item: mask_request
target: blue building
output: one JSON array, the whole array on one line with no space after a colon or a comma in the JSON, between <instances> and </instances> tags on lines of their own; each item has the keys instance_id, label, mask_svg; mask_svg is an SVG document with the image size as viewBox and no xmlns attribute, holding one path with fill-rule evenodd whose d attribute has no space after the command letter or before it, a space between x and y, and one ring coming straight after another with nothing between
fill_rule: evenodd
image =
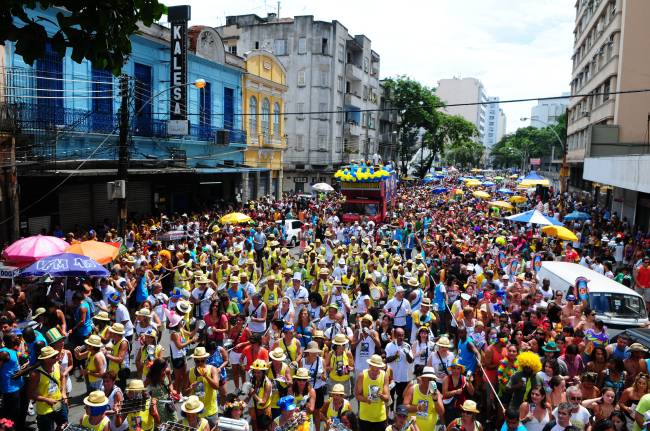
<instances>
[{"instance_id":1,"label":"blue building","mask_svg":"<svg viewBox=\"0 0 650 431\"><path fill-rule=\"evenodd\" d=\"M201 89L187 85L187 112L190 123L189 136L168 136L170 85L170 30L164 26L153 24L132 37L132 53L122 70L129 78L129 108L131 128L129 139L129 177L127 185L128 215L136 218L158 213L185 212L204 208L217 200L236 201L241 195L242 176L261 169L243 167L246 140L242 128L242 76L244 72L244 60L227 52L218 33L210 27L191 27L188 32L188 82L203 79L207 84ZM0 50L2 73L0 80L0 103L4 117L10 121L0 122L0 129L15 136L21 208L33 205L21 218L21 223L30 233L60 225L64 229L83 228L117 220L117 206L107 195L107 182L115 180L117 172L120 83L110 72L94 68L90 62L74 63L68 54L61 60L48 45L46 55L30 67L15 53L13 43L7 42ZM42 199L44 195L69 176L62 186ZM58 9L39 12L53 18Z\"/></svg>"}]
</instances>

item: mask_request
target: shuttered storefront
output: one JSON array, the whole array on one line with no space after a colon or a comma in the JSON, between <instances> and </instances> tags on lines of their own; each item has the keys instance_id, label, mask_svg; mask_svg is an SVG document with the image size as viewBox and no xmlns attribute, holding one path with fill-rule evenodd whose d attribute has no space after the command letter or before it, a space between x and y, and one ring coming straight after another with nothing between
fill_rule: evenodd
<instances>
[{"instance_id":1,"label":"shuttered storefront","mask_svg":"<svg viewBox=\"0 0 650 431\"><path fill-rule=\"evenodd\" d=\"M67 231L78 227L83 230L87 229L92 224L91 213L91 184L75 184L63 186L59 194L59 215L61 228Z\"/></svg>"},{"instance_id":2,"label":"shuttered storefront","mask_svg":"<svg viewBox=\"0 0 650 431\"><path fill-rule=\"evenodd\" d=\"M143 181L129 181L127 184L127 208L130 219L133 215L137 218L141 218L144 216L151 214L153 200L152 195L151 183Z\"/></svg>"},{"instance_id":3,"label":"shuttered storefront","mask_svg":"<svg viewBox=\"0 0 650 431\"><path fill-rule=\"evenodd\" d=\"M117 218L117 206L116 201L110 200L108 199L106 183L102 182L103 183L96 183L92 185L93 195L93 214L94 221L98 226L103 224L104 220L109 220L110 224L114 224Z\"/></svg>"}]
</instances>

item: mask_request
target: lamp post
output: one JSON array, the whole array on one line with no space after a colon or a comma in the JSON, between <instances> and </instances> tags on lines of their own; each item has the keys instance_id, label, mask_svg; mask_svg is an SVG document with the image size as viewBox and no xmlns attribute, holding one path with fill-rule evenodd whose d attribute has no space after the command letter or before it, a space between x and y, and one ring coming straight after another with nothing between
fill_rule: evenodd
<instances>
[{"instance_id":1,"label":"lamp post","mask_svg":"<svg viewBox=\"0 0 650 431\"><path fill-rule=\"evenodd\" d=\"M563 152L563 155L560 172L560 192L562 193L566 192L567 188L566 180L568 176L567 157L567 149L566 145L562 140L556 130L551 126L554 126L546 122L533 117L523 117L519 119L522 121L527 121L529 118L531 122L535 121L548 127L553 133L559 142Z\"/></svg>"},{"instance_id":2,"label":"lamp post","mask_svg":"<svg viewBox=\"0 0 650 431\"><path fill-rule=\"evenodd\" d=\"M124 240L126 237L127 205L126 192L126 187L128 176L128 132L129 126L128 103L128 78L123 74L120 79L121 97L118 156L118 166L117 179L124 182L124 188L125 194L123 198L118 198L118 234L123 235ZM207 85L205 79L198 79L192 82L170 86L163 89L148 98L133 116L135 119L149 103L156 97L175 88L193 85L197 88L202 89Z\"/></svg>"}]
</instances>

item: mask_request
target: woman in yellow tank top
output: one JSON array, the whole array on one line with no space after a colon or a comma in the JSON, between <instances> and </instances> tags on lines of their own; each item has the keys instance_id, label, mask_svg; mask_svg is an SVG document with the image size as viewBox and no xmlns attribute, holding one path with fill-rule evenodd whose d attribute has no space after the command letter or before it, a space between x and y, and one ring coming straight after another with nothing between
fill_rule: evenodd
<instances>
[{"instance_id":1,"label":"woman in yellow tank top","mask_svg":"<svg viewBox=\"0 0 650 431\"><path fill-rule=\"evenodd\" d=\"M210 427L208 420L203 417L199 417L204 409L204 405L197 396L191 394L181 406L181 413L184 417L181 424L196 430L197 431L209 431Z\"/></svg>"},{"instance_id":2,"label":"woman in yellow tank top","mask_svg":"<svg viewBox=\"0 0 650 431\"><path fill-rule=\"evenodd\" d=\"M156 343L157 339L157 330L152 329L142 335L141 346L138 353L136 355L136 367L142 379L146 379L151 365L156 358L163 358L163 347Z\"/></svg>"},{"instance_id":3,"label":"woman in yellow tank top","mask_svg":"<svg viewBox=\"0 0 650 431\"><path fill-rule=\"evenodd\" d=\"M289 366L284 361L288 358L281 347L276 347L269 355L271 363L266 375L272 381L272 392L270 404L273 418L277 417L280 413L278 405L278 400L289 393L289 388L293 382Z\"/></svg>"},{"instance_id":4,"label":"woman in yellow tank top","mask_svg":"<svg viewBox=\"0 0 650 431\"><path fill-rule=\"evenodd\" d=\"M307 413L308 420L311 421L314 412L316 400L316 392L310 382L311 377L309 371L305 368L299 368L293 378L293 383L292 387L295 400L295 403L299 409Z\"/></svg>"},{"instance_id":5,"label":"woman in yellow tank top","mask_svg":"<svg viewBox=\"0 0 650 431\"><path fill-rule=\"evenodd\" d=\"M351 373L354 369L354 359L352 353L346 346L349 340L347 338L344 334L337 334L332 341L332 349L325 361L326 369L330 379L335 382L341 383L349 381L351 376Z\"/></svg>"},{"instance_id":6,"label":"woman in yellow tank top","mask_svg":"<svg viewBox=\"0 0 650 431\"><path fill-rule=\"evenodd\" d=\"M206 363L208 357L210 356L203 346L196 347L192 356L195 362L195 368L191 369L189 373L190 390L196 395L203 404L204 408L200 415L201 418L206 418L210 426L213 427L217 425L217 412L218 408L217 397L217 392L219 389L219 373L215 367Z\"/></svg>"},{"instance_id":7,"label":"woman in yellow tank top","mask_svg":"<svg viewBox=\"0 0 650 431\"><path fill-rule=\"evenodd\" d=\"M109 401L104 392L98 390L90 393L83 401L85 405L85 413L79 423L81 426L90 431L108 431L109 429L110 419L106 415L109 405Z\"/></svg>"},{"instance_id":8,"label":"woman in yellow tank top","mask_svg":"<svg viewBox=\"0 0 650 431\"><path fill-rule=\"evenodd\" d=\"M260 431L267 430L272 422L271 415L271 403L272 381L265 375L269 368L268 364L264 359L259 359L254 361L250 368L254 374L251 383L251 388L246 398L247 403L251 400L254 402L249 411L254 431Z\"/></svg>"},{"instance_id":9,"label":"woman in yellow tank top","mask_svg":"<svg viewBox=\"0 0 650 431\"><path fill-rule=\"evenodd\" d=\"M434 429L438 421L438 418L443 416L444 412L444 408L441 395L437 389L435 383L435 373L433 368L429 367L424 367L422 375L418 376L416 384L411 384L405 389L403 397L403 404L407 407L410 417L415 417L418 428L422 430Z\"/></svg>"}]
</instances>

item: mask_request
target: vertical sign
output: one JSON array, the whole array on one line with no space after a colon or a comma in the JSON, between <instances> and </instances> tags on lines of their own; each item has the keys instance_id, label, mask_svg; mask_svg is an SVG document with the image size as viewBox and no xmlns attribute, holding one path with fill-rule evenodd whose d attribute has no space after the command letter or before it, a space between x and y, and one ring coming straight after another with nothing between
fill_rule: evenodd
<instances>
[{"instance_id":1,"label":"vertical sign","mask_svg":"<svg viewBox=\"0 0 650 431\"><path fill-rule=\"evenodd\" d=\"M168 15L171 26L170 73L170 120L187 120L187 28L191 10L189 5L182 6L173 6L168 8Z\"/></svg>"}]
</instances>

